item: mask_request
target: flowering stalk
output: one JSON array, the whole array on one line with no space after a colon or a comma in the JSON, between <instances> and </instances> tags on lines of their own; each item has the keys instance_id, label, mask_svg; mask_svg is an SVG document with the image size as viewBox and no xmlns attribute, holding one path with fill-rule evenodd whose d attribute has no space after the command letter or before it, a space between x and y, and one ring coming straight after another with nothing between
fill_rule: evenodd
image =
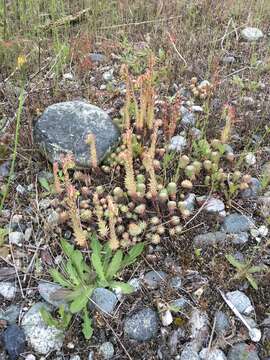
<instances>
[{"instance_id":1,"label":"flowering stalk","mask_svg":"<svg viewBox=\"0 0 270 360\"><path fill-rule=\"evenodd\" d=\"M79 246L84 247L87 245L87 241L85 232L82 229L79 215L78 210L76 205L77 195L75 187L73 185L69 185L67 188L67 203L69 210L69 214L72 224L72 226L76 242Z\"/></svg>"},{"instance_id":2,"label":"flowering stalk","mask_svg":"<svg viewBox=\"0 0 270 360\"><path fill-rule=\"evenodd\" d=\"M54 162L53 164L53 168L54 184L55 192L58 194L60 194L62 191L60 180L58 175L59 167L57 162Z\"/></svg>"},{"instance_id":3,"label":"flowering stalk","mask_svg":"<svg viewBox=\"0 0 270 360\"><path fill-rule=\"evenodd\" d=\"M110 234L109 245L112 250L116 250L119 246L119 241L116 234L116 228L115 230L116 223L116 219L118 215L118 210L116 205L114 204L111 196L107 196L108 207L109 213L109 224Z\"/></svg>"},{"instance_id":4,"label":"flowering stalk","mask_svg":"<svg viewBox=\"0 0 270 360\"><path fill-rule=\"evenodd\" d=\"M91 166L95 169L97 169L98 165L97 155L96 146L96 142L95 135L93 134L88 134L87 138L86 143L90 145L90 162Z\"/></svg>"}]
</instances>

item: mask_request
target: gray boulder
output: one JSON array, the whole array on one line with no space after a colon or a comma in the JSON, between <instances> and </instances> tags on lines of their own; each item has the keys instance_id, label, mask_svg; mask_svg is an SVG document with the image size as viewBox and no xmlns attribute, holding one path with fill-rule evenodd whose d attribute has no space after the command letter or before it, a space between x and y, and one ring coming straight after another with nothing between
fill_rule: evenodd
<instances>
[{"instance_id":1,"label":"gray boulder","mask_svg":"<svg viewBox=\"0 0 270 360\"><path fill-rule=\"evenodd\" d=\"M62 154L73 154L75 159L76 166L80 168L86 168L90 166L90 147L86 142L88 134L93 134L95 137L98 162L102 160L109 151L117 142L120 134L118 128L113 123L107 113L99 108L86 102L77 100L58 103L54 104L46 108L35 124L34 131L34 138L35 142L50 162L58 161L59 163Z\"/></svg>"}]
</instances>

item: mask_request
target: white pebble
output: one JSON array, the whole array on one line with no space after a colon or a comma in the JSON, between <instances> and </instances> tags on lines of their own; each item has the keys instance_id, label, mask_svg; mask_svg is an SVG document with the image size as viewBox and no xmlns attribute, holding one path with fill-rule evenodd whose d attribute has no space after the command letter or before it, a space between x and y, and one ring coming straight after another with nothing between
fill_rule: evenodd
<instances>
[{"instance_id":1,"label":"white pebble","mask_svg":"<svg viewBox=\"0 0 270 360\"><path fill-rule=\"evenodd\" d=\"M245 157L246 164L252 166L250 165L255 165L256 163L256 158L254 154L252 153L248 153Z\"/></svg>"}]
</instances>

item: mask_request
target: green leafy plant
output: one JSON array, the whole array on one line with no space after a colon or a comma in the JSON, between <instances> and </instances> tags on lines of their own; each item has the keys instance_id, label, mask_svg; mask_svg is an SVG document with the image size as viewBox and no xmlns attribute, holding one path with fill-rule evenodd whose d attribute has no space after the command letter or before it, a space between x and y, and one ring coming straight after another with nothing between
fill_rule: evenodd
<instances>
[{"instance_id":1,"label":"green leafy plant","mask_svg":"<svg viewBox=\"0 0 270 360\"><path fill-rule=\"evenodd\" d=\"M138 257L142 252L144 248L144 243L139 243L131 248L127 254L124 254L122 250L118 250L113 253L108 243L103 246L94 235L92 236L91 246L92 251L89 266L84 259L82 252L78 250L64 239L61 240L61 245L64 253L67 259L63 263L59 272L57 269L51 269L50 273L54 281L59 284L64 288L56 292L56 296L60 295L62 299L66 300L69 304L68 310L59 312L60 319L54 319L46 310L42 310L42 315L44 320L48 325L62 328L67 327L70 320L66 313L71 314L82 313L82 331L86 339L91 338L93 332L91 319L87 308L93 292L96 288L101 287L119 290L125 294L131 294L135 289L127 283L115 280L119 274L125 267L130 265L135 262Z\"/></svg>"},{"instance_id":2,"label":"green leafy plant","mask_svg":"<svg viewBox=\"0 0 270 360\"><path fill-rule=\"evenodd\" d=\"M225 255L226 258L229 263L234 267L235 267L237 272L234 278L237 279L241 279L245 278L255 290L258 290L258 285L252 274L258 273L260 272L264 272L268 270L267 266L263 265L259 266L252 266L250 261L245 262L241 262L235 259L232 255L228 254L229 255Z\"/></svg>"},{"instance_id":3,"label":"green leafy plant","mask_svg":"<svg viewBox=\"0 0 270 360\"><path fill-rule=\"evenodd\" d=\"M65 330L68 327L72 317L72 314L68 311L65 310L65 306L63 305L61 305L58 310L58 318L54 318L49 311L47 311L45 307L42 307L40 310L41 315L44 321L47 325L55 327L59 329Z\"/></svg>"},{"instance_id":4,"label":"green leafy plant","mask_svg":"<svg viewBox=\"0 0 270 360\"><path fill-rule=\"evenodd\" d=\"M49 182L45 177L39 177L38 179L39 183L44 190L45 190L47 194L50 194L54 193L54 186L51 184Z\"/></svg>"},{"instance_id":5,"label":"green leafy plant","mask_svg":"<svg viewBox=\"0 0 270 360\"><path fill-rule=\"evenodd\" d=\"M4 244L5 238L8 234L8 230L4 228L0 228L0 246L2 246Z\"/></svg>"}]
</instances>

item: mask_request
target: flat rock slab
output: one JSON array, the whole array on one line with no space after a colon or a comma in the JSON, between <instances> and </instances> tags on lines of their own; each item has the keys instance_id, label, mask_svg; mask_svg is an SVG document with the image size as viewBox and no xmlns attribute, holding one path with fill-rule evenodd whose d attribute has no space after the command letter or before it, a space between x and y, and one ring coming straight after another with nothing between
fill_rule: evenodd
<instances>
[{"instance_id":1,"label":"flat rock slab","mask_svg":"<svg viewBox=\"0 0 270 360\"><path fill-rule=\"evenodd\" d=\"M118 129L106 112L95 106L83 101L76 100L54 104L46 108L35 124L34 131L34 140L40 149L50 162L59 162L62 154L73 154L75 159L76 166L79 168L85 168L90 167L90 146L86 142L88 135L92 133L95 137L98 162L101 162L104 157L117 142L120 134Z\"/></svg>"}]
</instances>

